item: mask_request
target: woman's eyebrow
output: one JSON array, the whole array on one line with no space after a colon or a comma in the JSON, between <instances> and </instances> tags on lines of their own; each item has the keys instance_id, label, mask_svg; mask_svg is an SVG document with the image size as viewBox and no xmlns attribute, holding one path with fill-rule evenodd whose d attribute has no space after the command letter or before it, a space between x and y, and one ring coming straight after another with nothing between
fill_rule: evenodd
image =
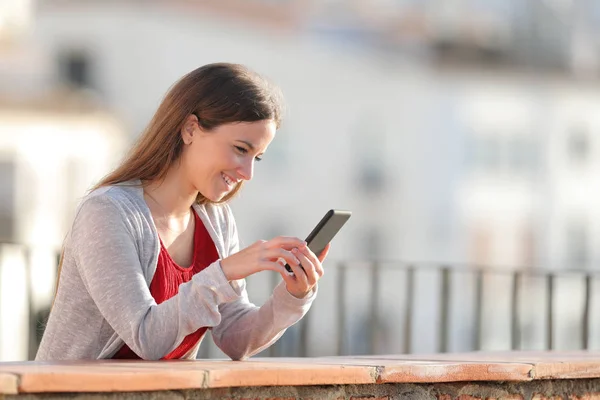
<instances>
[{"instance_id":1,"label":"woman's eyebrow","mask_svg":"<svg viewBox=\"0 0 600 400\"><path fill-rule=\"evenodd\" d=\"M247 141L243 140L238 140L238 141L243 143L247 145L248 146L250 150L254 150L254 145Z\"/></svg>"}]
</instances>

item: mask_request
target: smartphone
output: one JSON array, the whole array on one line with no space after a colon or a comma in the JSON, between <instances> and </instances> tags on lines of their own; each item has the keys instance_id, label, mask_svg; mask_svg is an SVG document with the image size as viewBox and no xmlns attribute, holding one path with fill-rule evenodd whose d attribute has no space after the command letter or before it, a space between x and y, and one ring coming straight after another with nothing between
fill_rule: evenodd
<instances>
[{"instance_id":1,"label":"smartphone","mask_svg":"<svg viewBox=\"0 0 600 400\"><path fill-rule=\"evenodd\" d=\"M306 238L307 246L312 250L314 254L318 256L332 240L337 233L352 215L351 211L331 209L325 215ZM288 263L284 266L288 272L293 272Z\"/></svg>"}]
</instances>

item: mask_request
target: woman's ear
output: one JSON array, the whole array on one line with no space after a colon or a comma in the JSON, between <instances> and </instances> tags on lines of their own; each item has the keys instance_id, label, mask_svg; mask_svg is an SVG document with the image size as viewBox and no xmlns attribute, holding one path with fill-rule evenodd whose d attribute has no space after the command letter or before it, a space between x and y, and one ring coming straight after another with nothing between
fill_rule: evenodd
<instances>
[{"instance_id":1,"label":"woman's ear","mask_svg":"<svg viewBox=\"0 0 600 400\"><path fill-rule=\"evenodd\" d=\"M199 126L198 119L194 114L190 114L186 119L180 132L184 143L186 144L191 144L194 138L194 134L196 133Z\"/></svg>"}]
</instances>

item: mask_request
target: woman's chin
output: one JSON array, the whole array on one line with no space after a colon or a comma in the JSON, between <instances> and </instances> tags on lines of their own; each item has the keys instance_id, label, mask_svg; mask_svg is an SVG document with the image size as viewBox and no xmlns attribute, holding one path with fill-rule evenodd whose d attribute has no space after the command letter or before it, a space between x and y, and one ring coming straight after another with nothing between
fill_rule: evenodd
<instances>
[{"instance_id":1,"label":"woman's chin","mask_svg":"<svg viewBox=\"0 0 600 400\"><path fill-rule=\"evenodd\" d=\"M212 202L217 202L222 200L229 192L230 191L215 191L208 193L209 194L204 196Z\"/></svg>"}]
</instances>

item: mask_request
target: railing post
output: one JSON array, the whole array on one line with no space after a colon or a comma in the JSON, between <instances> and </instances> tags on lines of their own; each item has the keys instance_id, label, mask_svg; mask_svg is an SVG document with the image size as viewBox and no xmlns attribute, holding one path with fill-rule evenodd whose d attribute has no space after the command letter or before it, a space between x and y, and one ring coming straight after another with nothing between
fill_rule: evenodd
<instances>
[{"instance_id":1,"label":"railing post","mask_svg":"<svg viewBox=\"0 0 600 400\"><path fill-rule=\"evenodd\" d=\"M377 354L378 348L379 315L378 309L380 305L378 301L380 289L380 278L379 280L380 268L378 262L373 262L371 269L371 284L370 315L370 331L371 333L370 354Z\"/></svg>"},{"instance_id":2,"label":"railing post","mask_svg":"<svg viewBox=\"0 0 600 400\"><path fill-rule=\"evenodd\" d=\"M546 311L547 315L547 349L551 351L554 347L553 326L553 305L554 291L555 275L551 272L547 277L547 301L546 303L547 307Z\"/></svg>"},{"instance_id":3,"label":"railing post","mask_svg":"<svg viewBox=\"0 0 600 400\"><path fill-rule=\"evenodd\" d=\"M520 346L520 316L519 312L520 298L520 286L522 279L522 274L516 270L513 275L512 289L511 296L511 346L512 350L517 350Z\"/></svg>"},{"instance_id":4,"label":"railing post","mask_svg":"<svg viewBox=\"0 0 600 400\"><path fill-rule=\"evenodd\" d=\"M415 270L413 266L409 266L407 270L406 281L406 296L405 319L404 327L405 332L404 339L404 349L405 353L411 353L412 339L412 322L414 299L414 280Z\"/></svg>"},{"instance_id":5,"label":"railing post","mask_svg":"<svg viewBox=\"0 0 600 400\"><path fill-rule=\"evenodd\" d=\"M346 265L341 263L338 266L337 295L337 330L338 332L337 355L344 355L345 349L345 332L346 320L345 299Z\"/></svg>"},{"instance_id":6,"label":"railing post","mask_svg":"<svg viewBox=\"0 0 600 400\"><path fill-rule=\"evenodd\" d=\"M484 273L482 269L478 269L476 272L475 281L474 322L475 327L473 341L475 351L481 350L482 346L482 333L483 315L483 277Z\"/></svg>"},{"instance_id":7,"label":"railing post","mask_svg":"<svg viewBox=\"0 0 600 400\"><path fill-rule=\"evenodd\" d=\"M584 306L582 318L582 348L586 350L590 348L589 338L590 312L591 291L592 281L592 277L590 274L586 274L585 279L584 302Z\"/></svg>"},{"instance_id":8,"label":"railing post","mask_svg":"<svg viewBox=\"0 0 600 400\"><path fill-rule=\"evenodd\" d=\"M449 321L450 297L450 267L442 267L441 273L440 304L440 316L439 339L438 348L440 353L444 353L448 351Z\"/></svg>"},{"instance_id":9,"label":"railing post","mask_svg":"<svg viewBox=\"0 0 600 400\"><path fill-rule=\"evenodd\" d=\"M306 357L308 353L308 338L309 322L309 318L310 313L307 313L300 322L300 333L299 331L300 339L300 347L299 349L300 357Z\"/></svg>"},{"instance_id":10,"label":"railing post","mask_svg":"<svg viewBox=\"0 0 600 400\"><path fill-rule=\"evenodd\" d=\"M24 253L26 286L29 317L29 327L28 350L28 359L31 360L35 358L38 347L37 338L38 323L37 318L37 309L34 305L34 296L32 278L33 280L32 271L32 249L28 247L23 249Z\"/></svg>"}]
</instances>

